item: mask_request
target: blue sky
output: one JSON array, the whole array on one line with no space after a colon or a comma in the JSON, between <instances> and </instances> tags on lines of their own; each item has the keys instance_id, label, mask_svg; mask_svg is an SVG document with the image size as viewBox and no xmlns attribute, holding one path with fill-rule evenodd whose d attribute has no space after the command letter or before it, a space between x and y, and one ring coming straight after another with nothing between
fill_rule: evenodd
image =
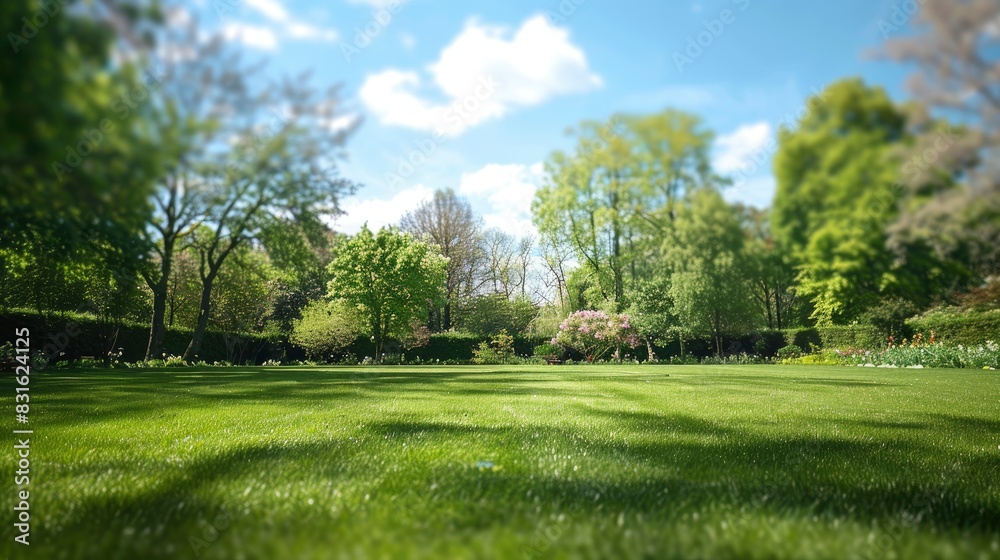
<instances>
[{"instance_id":1,"label":"blue sky","mask_svg":"<svg viewBox=\"0 0 1000 560\"><path fill-rule=\"evenodd\" d=\"M252 55L267 58L273 71L294 74L310 69L316 86L342 83L343 110L364 120L348 147L350 160L342 164L343 175L364 185L346 204L347 215L337 220L337 228L351 233L367 222L374 227L392 223L439 187L452 187L468 198L488 224L516 234L532 233L529 202L544 179L541 165L553 150L570 148L573 142L565 130L585 119L605 119L615 112L654 112L670 107L698 113L718 136L713 155L718 168L734 177L736 185L725 193L729 199L767 207L774 190L768 145L778 126L791 120L811 93L842 77L857 76L887 89L896 99L903 99L906 68L865 56L908 19L916 0L840 0L831 3L794 0L677 0L647 1L567 0L468 2L445 0L289 0L193 0L192 9L208 27L218 28Z\"/></svg>"}]
</instances>

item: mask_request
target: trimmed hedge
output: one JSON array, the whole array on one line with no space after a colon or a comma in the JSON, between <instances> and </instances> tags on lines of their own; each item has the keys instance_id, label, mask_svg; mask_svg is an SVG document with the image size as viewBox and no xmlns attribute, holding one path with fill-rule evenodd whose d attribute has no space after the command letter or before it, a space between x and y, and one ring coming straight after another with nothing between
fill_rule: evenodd
<instances>
[{"instance_id":1,"label":"trimmed hedge","mask_svg":"<svg viewBox=\"0 0 1000 560\"><path fill-rule=\"evenodd\" d=\"M15 339L15 329L28 327L31 334L32 350L40 350L53 361L72 361L88 356L100 359L111 351L122 350L121 360L131 362L143 360L149 337L149 325L122 324L116 335L114 326L101 321L92 316L74 313L40 315L36 313L15 311L0 315L0 344ZM205 336L198 359L205 362L226 361L241 364L248 362L258 364L281 356L281 346L264 337L243 334L239 335L209 331ZM164 348L165 353L176 356L182 355L190 341L192 330L171 328L165 333Z\"/></svg>"},{"instance_id":2,"label":"trimmed hedge","mask_svg":"<svg viewBox=\"0 0 1000 560\"><path fill-rule=\"evenodd\" d=\"M437 333L431 335L428 344L422 347L407 350L394 342L387 342L382 350L386 355L397 354L404 354L407 360L414 360L418 358L422 361L471 361L473 357L473 351L482 342L489 339L470 334L462 333ZM540 337L515 337L514 342L515 353L519 356L531 356L535 346L548 342L551 339ZM366 357L374 357L375 351L374 343L368 338L360 337L344 351L350 353L360 360Z\"/></svg>"},{"instance_id":3,"label":"trimmed hedge","mask_svg":"<svg viewBox=\"0 0 1000 560\"><path fill-rule=\"evenodd\" d=\"M941 310L913 318L907 321L907 325L913 333L922 332L926 340L933 331L937 340L946 344L955 345L977 346L988 341L1000 342L1000 310L977 311Z\"/></svg>"},{"instance_id":4,"label":"trimmed hedge","mask_svg":"<svg viewBox=\"0 0 1000 560\"><path fill-rule=\"evenodd\" d=\"M786 344L797 346L808 352L820 349L876 349L885 347L887 341L882 333L876 328L870 325L853 325L841 326L833 326L792 329L784 331Z\"/></svg>"}]
</instances>

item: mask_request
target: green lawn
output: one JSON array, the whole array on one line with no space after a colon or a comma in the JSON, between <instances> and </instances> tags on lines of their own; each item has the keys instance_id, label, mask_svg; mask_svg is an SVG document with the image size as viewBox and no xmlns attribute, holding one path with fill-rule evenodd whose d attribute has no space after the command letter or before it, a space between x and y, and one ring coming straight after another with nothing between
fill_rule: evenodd
<instances>
[{"instance_id":1,"label":"green lawn","mask_svg":"<svg viewBox=\"0 0 1000 560\"><path fill-rule=\"evenodd\" d=\"M506 558L1000 558L1000 377L997 372L774 366L515 366L507 367L265 368L36 373L32 383L32 546L14 548L13 558ZM11 544L13 488L8 484L4 538ZM7 375L0 385L13 418L13 384ZM15 456L9 446L2 458L4 476L12 477Z\"/></svg>"}]
</instances>

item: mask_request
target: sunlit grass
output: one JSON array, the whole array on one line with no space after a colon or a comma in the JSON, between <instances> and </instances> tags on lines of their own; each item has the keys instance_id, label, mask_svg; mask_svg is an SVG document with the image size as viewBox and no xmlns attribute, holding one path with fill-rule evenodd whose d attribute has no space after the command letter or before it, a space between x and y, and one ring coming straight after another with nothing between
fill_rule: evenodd
<instances>
[{"instance_id":1,"label":"sunlit grass","mask_svg":"<svg viewBox=\"0 0 1000 560\"><path fill-rule=\"evenodd\" d=\"M510 367L271 368L38 373L32 387L32 544L12 557L55 558L565 558L993 558L1000 557L1000 379L996 372L771 366L688 366ZM2 468L14 472L13 453L5 453ZM2 384L5 396L14 394L9 377ZM5 522L5 540L12 542L12 525Z\"/></svg>"}]
</instances>

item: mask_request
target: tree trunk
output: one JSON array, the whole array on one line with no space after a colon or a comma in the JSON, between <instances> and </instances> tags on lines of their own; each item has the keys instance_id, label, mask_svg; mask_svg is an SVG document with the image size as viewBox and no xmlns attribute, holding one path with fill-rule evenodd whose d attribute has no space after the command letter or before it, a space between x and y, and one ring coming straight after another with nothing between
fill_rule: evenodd
<instances>
[{"instance_id":1,"label":"tree trunk","mask_svg":"<svg viewBox=\"0 0 1000 560\"><path fill-rule=\"evenodd\" d=\"M198 320L190 342L182 358L187 362L192 362L196 358L202 345L208 322L211 309L211 294L212 286L218 270L217 269L210 272L208 276L203 281Z\"/></svg>"},{"instance_id":2,"label":"tree trunk","mask_svg":"<svg viewBox=\"0 0 1000 560\"><path fill-rule=\"evenodd\" d=\"M778 330L781 331L781 292L775 290L774 297L774 317L778 324Z\"/></svg>"},{"instance_id":3,"label":"tree trunk","mask_svg":"<svg viewBox=\"0 0 1000 560\"><path fill-rule=\"evenodd\" d=\"M442 326L442 331L450 331L451 327L451 302L450 298L446 302L443 309Z\"/></svg>"},{"instance_id":4,"label":"tree trunk","mask_svg":"<svg viewBox=\"0 0 1000 560\"><path fill-rule=\"evenodd\" d=\"M165 335L165 318L166 296L165 290L160 289L163 282L158 282L153 290L153 312L149 339L144 359L148 360L161 357L163 352L163 347Z\"/></svg>"},{"instance_id":5,"label":"tree trunk","mask_svg":"<svg viewBox=\"0 0 1000 560\"><path fill-rule=\"evenodd\" d=\"M656 356L652 345L649 337L645 337L645 340L647 348L647 362L656 362Z\"/></svg>"},{"instance_id":6,"label":"tree trunk","mask_svg":"<svg viewBox=\"0 0 1000 560\"><path fill-rule=\"evenodd\" d=\"M154 359L162 357L165 334L165 314L172 263L173 239L166 236L164 240L164 246L160 266L160 277L156 283L146 281L153 293L153 314L151 320L150 335L145 356L146 360Z\"/></svg>"}]
</instances>

